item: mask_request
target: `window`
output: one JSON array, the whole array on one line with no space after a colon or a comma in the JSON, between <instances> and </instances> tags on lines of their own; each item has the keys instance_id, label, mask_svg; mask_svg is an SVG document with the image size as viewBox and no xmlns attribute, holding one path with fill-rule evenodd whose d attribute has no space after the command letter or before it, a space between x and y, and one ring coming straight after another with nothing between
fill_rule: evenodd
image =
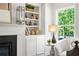
<instances>
[{"instance_id":1,"label":"window","mask_svg":"<svg viewBox=\"0 0 79 59\"><path fill-rule=\"evenodd\" d=\"M68 7L70 8L66 8L58 9L57 12L57 18L58 32L58 37L60 38L73 37L74 37L75 33L75 7Z\"/></svg>"}]
</instances>

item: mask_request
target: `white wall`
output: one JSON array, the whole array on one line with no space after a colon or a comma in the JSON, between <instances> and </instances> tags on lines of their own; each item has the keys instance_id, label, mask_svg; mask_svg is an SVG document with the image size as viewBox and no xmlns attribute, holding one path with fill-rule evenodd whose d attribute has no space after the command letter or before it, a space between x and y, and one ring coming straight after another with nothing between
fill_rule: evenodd
<instances>
[{"instance_id":1,"label":"white wall","mask_svg":"<svg viewBox=\"0 0 79 59\"><path fill-rule=\"evenodd\" d=\"M79 3L77 4L76 5L76 37L78 37L79 39Z\"/></svg>"},{"instance_id":2,"label":"white wall","mask_svg":"<svg viewBox=\"0 0 79 59\"><path fill-rule=\"evenodd\" d=\"M53 17L51 16L53 15L52 10L52 4L51 3L47 3L46 5L45 3L45 33L46 35L50 35L50 32L48 30L48 24L49 26L52 22Z\"/></svg>"},{"instance_id":3,"label":"white wall","mask_svg":"<svg viewBox=\"0 0 79 59\"><path fill-rule=\"evenodd\" d=\"M45 4L43 3L41 7L41 28L42 34L45 34Z\"/></svg>"}]
</instances>

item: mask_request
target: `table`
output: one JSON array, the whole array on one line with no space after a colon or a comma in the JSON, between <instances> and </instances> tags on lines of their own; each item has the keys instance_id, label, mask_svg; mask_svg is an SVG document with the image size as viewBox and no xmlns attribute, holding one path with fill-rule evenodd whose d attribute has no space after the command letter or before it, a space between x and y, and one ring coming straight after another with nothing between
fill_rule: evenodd
<instances>
[{"instance_id":1,"label":"table","mask_svg":"<svg viewBox=\"0 0 79 59\"><path fill-rule=\"evenodd\" d=\"M46 46L51 47L50 54L50 56L54 56L54 52L55 54L54 49L54 45L56 45L51 43L50 45L48 44L46 44Z\"/></svg>"}]
</instances>

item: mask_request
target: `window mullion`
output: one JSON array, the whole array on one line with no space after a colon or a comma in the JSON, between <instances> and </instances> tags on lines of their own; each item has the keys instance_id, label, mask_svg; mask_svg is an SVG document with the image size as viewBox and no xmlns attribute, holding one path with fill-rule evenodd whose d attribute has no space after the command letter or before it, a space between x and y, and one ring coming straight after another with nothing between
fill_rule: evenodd
<instances>
[{"instance_id":1,"label":"window mullion","mask_svg":"<svg viewBox=\"0 0 79 59\"><path fill-rule=\"evenodd\" d=\"M60 25L58 25L58 28L60 28L61 29L62 28L62 30L59 30L62 31L63 30L63 37L65 37L65 33L66 33L67 36L69 35L69 36L73 36L71 33L73 33L74 34L74 28L75 28L75 20L74 19L75 19L75 8L74 7L67 8L67 9L65 8L65 9L61 9L61 10L59 10L59 11L57 10L58 11L57 13L57 18L59 18L59 20L58 21L60 21L60 22L57 23L60 24ZM66 13L67 10L69 12L70 11L71 12L71 14L69 13L71 15L72 15L71 18L68 18L68 19L71 19L71 21L69 20L71 22L67 23L67 18L64 18L65 16L64 16L64 13ZM68 30L69 31L69 33L67 33L65 32L65 30L67 31ZM60 15L62 15L61 17L62 19L59 18ZM65 21L64 21L66 19L66 23L64 23ZM68 29L68 27L71 29ZM69 17L69 15L67 17ZM63 24L61 25L61 24ZM71 10L71 11L70 10ZM71 11L72 11L72 12ZM74 12L73 12L74 11ZM63 14L63 15L62 15ZM73 14L74 14L74 15ZM63 17L62 17L63 16ZM74 18L73 17L74 17ZM64 20L63 20L64 19ZM72 19L73 19L73 20ZM61 20L61 21L60 21ZM64 25L65 24L65 25ZM73 30L72 29L73 29ZM73 31L73 32L72 31ZM60 33L60 32L59 32ZM61 33L62 33L62 32Z\"/></svg>"}]
</instances>

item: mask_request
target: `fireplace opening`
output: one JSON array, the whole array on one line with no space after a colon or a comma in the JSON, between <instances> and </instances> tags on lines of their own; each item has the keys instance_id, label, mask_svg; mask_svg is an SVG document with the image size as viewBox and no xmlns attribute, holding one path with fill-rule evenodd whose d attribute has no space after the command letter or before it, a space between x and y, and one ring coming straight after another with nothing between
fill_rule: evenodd
<instances>
[{"instance_id":1,"label":"fireplace opening","mask_svg":"<svg viewBox=\"0 0 79 59\"><path fill-rule=\"evenodd\" d=\"M0 36L0 56L17 56L17 35L8 35L6 36Z\"/></svg>"},{"instance_id":2,"label":"fireplace opening","mask_svg":"<svg viewBox=\"0 0 79 59\"><path fill-rule=\"evenodd\" d=\"M12 47L12 43L10 42L6 42L8 43L0 43L0 56L10 56L11 55Z\"/></svg>"}]
</instances>

